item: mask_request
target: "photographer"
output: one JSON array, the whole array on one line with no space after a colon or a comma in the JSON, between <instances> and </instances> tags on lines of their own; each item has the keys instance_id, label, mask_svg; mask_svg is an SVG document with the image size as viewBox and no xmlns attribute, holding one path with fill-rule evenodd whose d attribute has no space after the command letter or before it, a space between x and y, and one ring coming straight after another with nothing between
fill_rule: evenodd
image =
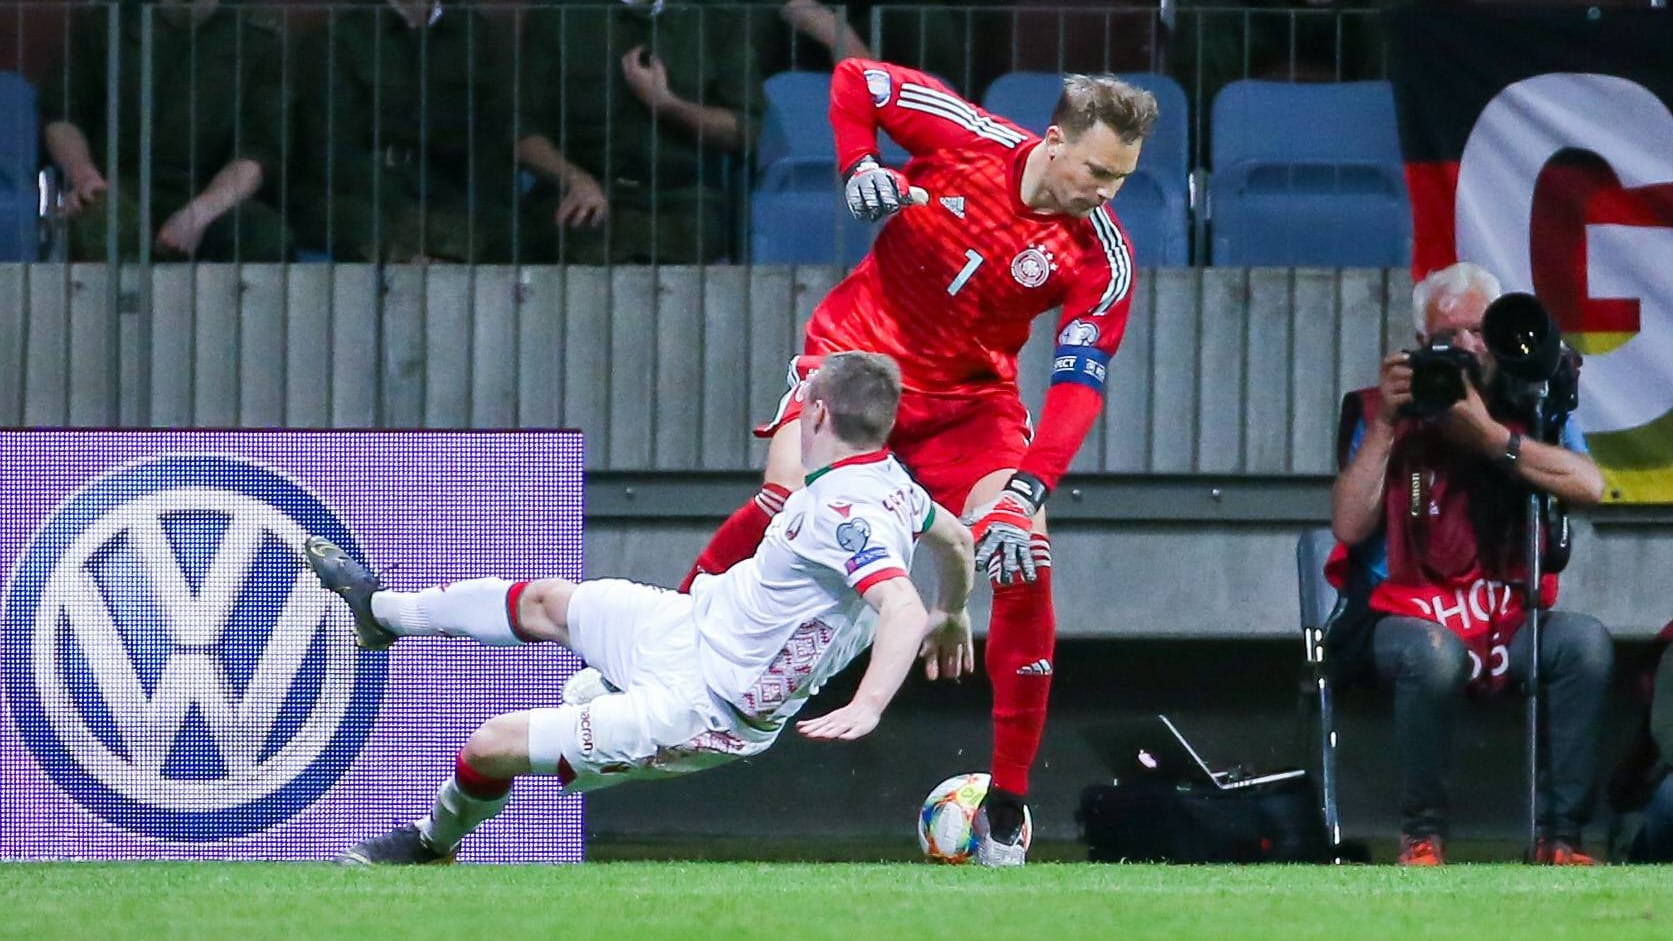
<instances>
[{"instance_id":1,"label":"photographer","mask_svg":"<svg viewBox=\"0 0 1673 941\"><path fill-rule=\"evenodd\" d=\"M1602 498L1603 481L1572 418L1531 429L1482 333L1484 313L1501 292L1497 278L1477 265L1460 263L1432 274L1413 289L1420 351L1394 354L1382 361L1378 386L1350 394L1343 417L1347 456L1332 493L1332 531L1349 550L1354 579L1367 595L1370 667L1394 688L1395 733L1402 772L1402 865L1437 865L1444 861L1453 730L1466 692L1493 693L1526 678L1532 651L1532 632L1523 632L1526 511L1530 486L1571 505L1592 506ZM1598 745L1612 660L1610 636L1595 618L1570 612L1550 612L1543 618L1539 670L1544 688L1549 771L1541 780L1537 863L1591 865L1579 838L1594 801ZM1556 575L1545 574L1540 586L1542 608L1556 602Z\"/></svg>"}]
</instances>

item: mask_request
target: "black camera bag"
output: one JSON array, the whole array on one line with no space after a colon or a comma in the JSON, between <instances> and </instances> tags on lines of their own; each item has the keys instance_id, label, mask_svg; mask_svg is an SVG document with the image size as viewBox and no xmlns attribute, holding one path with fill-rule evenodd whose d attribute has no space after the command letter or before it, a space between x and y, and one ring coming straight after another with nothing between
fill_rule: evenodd
<instances>
[{"instance_id":1,"label":"black camera bag","mask_svg":"<svg viewBox=\"0 0 1673 941\"><path fill-rule=\"evenodd\" d=\"M1309 775L1235 790L1177 785L1164 780L1138 779L1113 785L1091 786L1083 789L1078 817L1091 862L1253 863L1264 862L1327 862L1331 855L1320 814L1317 791Z\"/></svg>"}]
</instances>

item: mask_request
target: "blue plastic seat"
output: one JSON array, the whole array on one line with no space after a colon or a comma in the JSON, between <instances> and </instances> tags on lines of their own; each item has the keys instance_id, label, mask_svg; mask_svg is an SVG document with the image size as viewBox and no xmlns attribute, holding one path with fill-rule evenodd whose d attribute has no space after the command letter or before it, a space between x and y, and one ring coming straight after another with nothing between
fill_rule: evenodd
<instances>
[{"instance_id":1,"label":"blue plastic seat","mask_svg":"<svg viewBox=\"0 0 1673 941\"><path fill-rule=\"evenodd\" d=\"M1113 202L1113 208L1130 236L1138 262L1144 266L1181 266L1189 264L1189 114L1185 92L1174 79L1156 73L1122 73L1118 77L1155 95L1160 111L1158 122L1143 149L1138 167ZM999 77L991 83L984 97L983 107L1039 134L1043 134L1062 90L1062 77L1050 72L1013 72Z\"/></svg>"},{"instance_id":2,"label":"blue plastic seat","mask_svg":"<svg viewBox=\"0 0 1673 941\"><path fill-rule=\"evenodd\" d=\"M39 251L38 229L39 203L36 96L33 88L20 74L0 72L0 261L28 261L37 259Z\"/></svg>"},{"instance_id":3,"label":"blue plastic seat","mask_svg":"<svg viewBox=\"0 0 1673 941\"><path fill-rule=\"evenodd\" d=\"M833 138L827 115L831 74L797 71L774 74L764 82L765 111L757 151L758 176L750 200L750 259L757 264L852 262L865 254L874 235L871 226L849 218L842 206Z\"/></svg>"},{"instance_id":4,"label":"blue plastic seat","mask_svg":"<svg viewBox=\"0 0 1673 941\"><path fill-rule=\"evenodd\" d=\"M1214 264L1223 265L1354 267L1394 267L1410 262L1411 223L1391 85L1386 82L1298 84L1246 80L1229 83L1216 97L1212 109L1212 178L1209 189Z\"/></svg>"},{"instance_id":5,"label":"blue plastic seat","mask_svg":"<svg viewBox=\"0 0 1673 941\"><path fill-rule=\"evenodd\" d=\"M774 74L764 82L765 112L757 149L757 179L750 198L750 258L756 264L839 264L852 267L868 250L880 225L853 220L845 208L828 114L831 77L830 73L793 71ZM905 165L909 155L885 135L880 135L881 156L890 166Z\"/></svg>"}]
</instances>

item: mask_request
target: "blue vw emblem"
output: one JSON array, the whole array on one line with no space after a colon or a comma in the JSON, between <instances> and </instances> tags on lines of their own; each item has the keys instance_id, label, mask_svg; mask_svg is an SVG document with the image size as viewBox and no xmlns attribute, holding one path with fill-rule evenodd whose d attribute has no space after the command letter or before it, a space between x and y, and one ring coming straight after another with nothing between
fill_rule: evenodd
<instances>
[{"instance_id":1,"label":"blue vw emblem","mask_svg":"<svg viewBox=\"0 0 1673 941\"><path fill-rule=\"evenodd\" d=\"M216 841L256 832L294 816L330 788L359 752L376 714L386 675L388 656L355 651L350 616L308 571L300 551L308 535L325 535L357 558L364 557L345 526L318 499L285 476L243 458L177 453L118 468L88 484L57 507L24 549L3 596L4 668L8 698L20 736L51 779L89 812L128 830L172 841Z\"/></svg>"}]
</instances>

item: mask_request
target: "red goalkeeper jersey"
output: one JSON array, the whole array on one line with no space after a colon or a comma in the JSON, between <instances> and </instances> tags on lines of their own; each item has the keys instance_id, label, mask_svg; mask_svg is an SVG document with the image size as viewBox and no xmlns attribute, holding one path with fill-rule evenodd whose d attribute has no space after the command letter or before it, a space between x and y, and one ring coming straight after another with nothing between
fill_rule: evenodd
<instances>
[{"instance_id":1,"label":"red goalkeeper jersey","mask_svg":"<svg viewBox=\"0 0 1673 941\"><path fill-rule=\"evenodd\" d=\"M846 168L877 149L879 127L914 155L903 171L912 184L928 191L929 205L904 209L886 223L868 256L818 305L806 330L809 352L857 349L890 354L899 362L907 391L941 392L1016 380L1017 358L1035 317L1061 305L1051 383L1037 437L1022 468L1055 485L1100 408L1108 366L1126 328L1134 277L1133 255L1125 232L1106 205L1086 218L1037 212L1022 203L1020 181L1026 157L1041 141L1035 135L966 101L923 72L877 61L850 59L838 64L832 82L830 113L840 165Z\"/></svg>"}]
</instances>

